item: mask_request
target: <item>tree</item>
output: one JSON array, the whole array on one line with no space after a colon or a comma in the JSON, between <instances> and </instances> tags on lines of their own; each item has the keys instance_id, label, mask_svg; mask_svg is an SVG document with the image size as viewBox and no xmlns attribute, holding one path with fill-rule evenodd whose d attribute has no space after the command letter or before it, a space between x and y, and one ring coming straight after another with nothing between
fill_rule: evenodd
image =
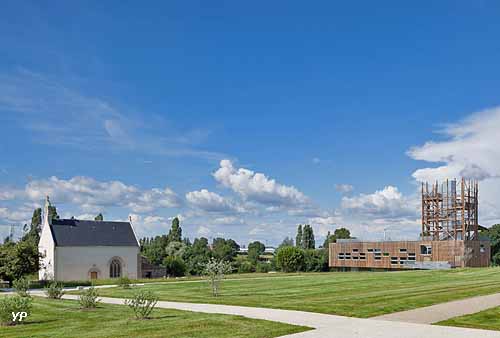
<instances>
[{"instance_id":1,"label":"tree","mask_svg":"<svg viewBox=\"0 0 500 338\"><path fill-rule=\"evenodd\" d=\"M187 247L184 254L183 258L186 263L187 267L187 273L194 275L199 275L203 272L203 267L208 261L211 256L211 252L208 246L208 239L201 237L203 238L195 238L195 239L192 245Z\"/></svg>"},{"instance_id":2,"label":"tree","mask_svg":"<svg viewBox=\"0 0 500 338\"><path fill-rule=\"evenodd\" d=\"M35 245L37 246L39 241L41 229L42 219L42 209L40 208L36 208L33 213L31 223L29 228L29 230L27 225L24 226L25 235L23 236L22 240L32 240Z\"/></svg>"},{"instance_id":3,"label":"tree","mask_svg":"<svg viewBox=\"0 0 500 338\"><path fill-rule=\"evenodd\" d=\"M279 248L285 246L294 246L294 242L293 238L291 238L287 236L287 238L286 236L278 247Z\"/></svg>"},{"instance_id":4,"label":"tree","mask_svg":"<svg viewBox=\"0 0 500 338\"><path fill-rule=\"evenodd\" d=\"M248 245L248 258L252 263L256 264L259 258L259 256L265 252L265 245L262 243L258 241L254 241Z\"/></svg>"},{"instance_id":5,"label":"tree","mask_svg":"<svg viewBox=\"0 0 500 338\"><path fill-rule=\"evenodd\" d=\"M12 242L0 246L0 279L11 281L18 279L25 275L37 272L39 268L40 255L39 255L37 246L31 241L28 240L24 241L22 240L16 243Z\"/></svg>"},{"instance_id":6,"label":"tree","mask_svg":"<svg viewBox=\"0 0 500 338\"><path fill-rule=\"evenodd\" d=\"M329 267L328 266L328 250L324 249L309 249L304 251L304 271L313 272L328 271Z\"/></svg>"},{"instance_id":7,"label":"tree","mask_svg":"<svg viewBox=\"0 0 500 338\"><path fill-rule=\"evenodd\" d=\"M175 217L172 221L172 225L168 235L168 241L171 242L173 241L180 242L182 241L182 231L178 217Z\"/></svg>"},{"instance_id":8,"label":"tree","mask_svg":"<svg viewBox=\"0 0 500 338\"><path fill-rule=\"evenodd\" d=\"M240 248L238 244L234 240L230 239L218 238L214 238L212 245L212 255L217 259L227 261L232 261L236 255Z\"/></svg>"},{"instance_id":9,"label":"tree","mask_svg":"<svg viewBox=\"0 0 500 338\"><path fill-rule=\"evenodd\" d=\"M352 238L350 235L350 231L343 227L341 228L335 229L334 233L332 236L329 231L328 233L323 244L323 248L328 248L328 247L330 243L334 243L339 239L348 239Z\"/></svg>"},{"instance_id":10,"label":"tree","mask_svg":"<svg viewBox=\"0 0 500 338\"><path fill-rule=\"evenodd\" d=\"M177 241L173 242L170 242L167 246L165 252L167 256L172 256L181 257L183 256L185 252L187 247L185 243L181 242L175 242Z\"/></svg>"},{"instance_id":11,"label":"tree","mask_svg":"<svg viewBox=\"0 0 500 338\"><path fill-rule=\"evenodd\" d=\"M276 263L278 268L285 272L293 272L302 270L304 265L304 250L297 247L286 246L279 249L276 255Z\"/></svg>"},{"instance_id":12,"label":"tree","mask_svg":"<svg viewBox=\"0 0 500 338\"><path fill-rule=\"evenodd\" d=\"M305 225L303 226L302 237L302 241L301 245L303 249L314 249L315 247L315 242L313 230L311 226L309 225Z\"/></svg>"},{"instance_id":13,"label":"tree","mask_svg":"<svg viewBox=\"0 0 500 338\"><path fill-rule=\"evenodd\" d=\"M163 264L165 267L169 276L177 277L184 276L186 271L186 265L182 258L177 256L169 256L164 259Z\"/></svg>"},{"instance_id":14,"label":"tree","mask_svg":"<svg viewBox=\"0 0 500 338\"><path fill-rule=\"evenodd\" d=\"M102 213L100 213L93 219L96 221L103 221L103 217Z\"/></svg>"},{"instance_id":15,"label":"tree","mask_svg":"<svg viewBox=\"0 0 500 338\"><path fill-rule=\"evenodd\" d=\"M298 247L302 247L302 239L303 235L302 230L302 225L299 224L297 230L297 232L295 244Z\"/></svg>"},{"instance_id":16,"label":"tree","mask_svg":"<svg viewBox=\"0 0 500 338\"><path fill-rule=\"evenodd\" d=\"M49 219L49 220L58 219L59 219L59 214L58 216L57 210L55 206L49 205L48 209Z\"/></svg>"},{"instance_id":17,"label":"tree","mask_svg":"<svg viewBox=\"0 0 500 338\"><path fill-rule=\"evenodd\" d=\"M211 286L213 296L215 297L219 296L220 284L226 274L231 272L231 268L229 263L223 260L218 260L212 257L205 265L203 270L203 274L207 279Z\"/></svg>"},{"instance_id":18,"label":"tree","mask_svg":"<svg viewBox=\"0 0 500 338\"><path fill-rule=\"evenodd\" d=\"M480 233L485 235L490 239L491 243L491 260L494 265L500 265L500 224L495 224L489 228L485 231Z\"/></svg>"}]
</instances>

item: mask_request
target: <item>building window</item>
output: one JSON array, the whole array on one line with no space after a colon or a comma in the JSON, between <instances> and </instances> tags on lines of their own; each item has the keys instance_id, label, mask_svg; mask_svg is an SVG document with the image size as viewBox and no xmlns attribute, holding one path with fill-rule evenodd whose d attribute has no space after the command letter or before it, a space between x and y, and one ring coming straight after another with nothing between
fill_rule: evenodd
<instances>
[{"instance_id":1,"label":"building window","mask_svg":"<svg viewBox=\"0 0 500 338\"><path fill-rule=\"evenodd\" d=\"M480 253L482 253L486 252L485 247L482 243L480 246Z\"/></svg>"},{"instance_id":2,"label":"building window","mask_svg":"<svg viewBox=\"0 0 500 338\"><path fill-rule=\"evenodd\" d=\"M400 248L399 251L401 253L406 253L407 251L407 249L405 248Z\"/></svg>"},{"instance_id":3,"label":"building window","mask_svg":"<svg viewBox=\"0 0 500 338\"><path fill-rule=\"evenodd\" d=\"M373 252L373 248L368 248L367 251L369 252Z\"/></svg>"},{"instance_id":4,"label":"building window","mask_svg":"<svg viewBox=\"0 0 500 338\"><path fill-rule=\"evenodd\" d=\"M379 248L375 248L374 251L376 253L380 253L381 251L381 249Z\"/></svg>"},{"instance_id":5,"label":"building window","mask_svg":"<svg viewBox=\"0 0 500 338\"><path fill-rule=\"evenodd\" d=\"M358 260L358 256L353 256L352 259L354 260Z\"/></svg>"},{"instance_id":6,"label":"building window","mask_svg":"<svg viewBox=\"0 0 500 338\"><path fill-rule=\"evenodd\" d=\"M362 255L358 258L361 260L365 260L367 258L363 255Z\"/></svg>"},{"instance_id":7,"label":"building window","mask_svg":"<svg viewBox=\"0 0 500 338\"><path fill-rule=\"evenodd\" d=\"M421 254L424 255L431 255L432 253L432 246L430 245L422 245L420 246L421 250Z\"/></svg>"},{"instance_id":8,"label":"building window","mask_svg":"<svg viewBox=\"0 0 500 338\"><path fill-rule=\"evenodd\" d=\"M398 258L396 257L391 257L391 264L393 265L397 265L398 263Z\"/></svg>"},{"instance_id":9,"label":"building window","mask_svg":"<svg viewBox=\"0 0 500 338\"><path fill-rule=\"evenodd\" d=\"M374 259L377 260L381 260L382 257L380 256L375 256Z\"/></svg>"},{"instance_id":10,"label":"building window","mask_svg":"<svg viewBox=\"0 0 500 338\"><path fill-rule=\"evenodd\" d=\"M121 277L121 264L119 260L115 258L115 259L112 260L110 264L110 278L117 278Z\"/></svg>"},{"instance_id":11,"label":"building window","mask_svg":"<svg viewBox=\"0 0 500 338\"><path fill-rule=\"evenodd\" d=\"M339 253L338 255L338 259L341 260L345 259L344 258L344 254L343 253Z\"/></svg>"},{"instance_id":12,"label":"building window","mask_svg":"<svg viewBox=\"0 0 500 338\"><path fill-rule=\"evenodd\" d=\"M383 256L387 256L391 255L387 252L383 253Z\"/></svg>"},{"instance_id":13,"label":"building window","mask_svg":"<svg viewBox=\"0 0 500 338\"><path fill-rule=\"evenodd\" d=\"M360 250L358 249L352 249L353 254L354 252L358 252Z\"/></svg>"}]
</instances>

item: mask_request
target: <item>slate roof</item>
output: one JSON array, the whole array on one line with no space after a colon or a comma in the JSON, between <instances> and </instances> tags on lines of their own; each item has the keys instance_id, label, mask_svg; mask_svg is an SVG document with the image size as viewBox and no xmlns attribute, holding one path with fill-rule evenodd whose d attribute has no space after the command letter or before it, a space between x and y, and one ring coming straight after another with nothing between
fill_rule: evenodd
<instances>
[{"instance_id":1,"label":"slate roof","mask_svg":"<svg viewBox=\"0 0 500 338\"><path fill-rule=\"evenodd\" d=\"M54 241L56 246L138 246L134 232L130 223L126 222L94 221L69 219L54 219L51 223L51 229Z\"/></svg>"}]
</instances>

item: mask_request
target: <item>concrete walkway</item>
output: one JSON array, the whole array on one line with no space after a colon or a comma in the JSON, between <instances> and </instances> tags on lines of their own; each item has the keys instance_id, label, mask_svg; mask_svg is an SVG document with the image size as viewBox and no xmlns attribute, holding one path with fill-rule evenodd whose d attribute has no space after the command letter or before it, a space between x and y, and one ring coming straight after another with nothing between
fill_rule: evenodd
<instances>
[{"instance_id":1,"label":"concrete walkway","mask_svg":"<svg viewBox=\"0 0 500 338\"><path fill-rule=\"evenodd\" d=\"M429 324L464 315L476 313L494 307L500 306L500 293L489 295L481 296L443 303L411 310L383 315L376 317L372 319L381 320L414 323L425 324Z\"/></svg>"},{"instance_id":2,"label":"concrete walkway","mask_svg":"<svg viewBox=\"0 0 500 338\"><path fill-rule=\"evenodd\" d=\"M310 327L315 330L286 336L290 338L326 338L330 337L334 338L419 338L423 337L430 338L447 338L451 337L462 338L500 338L500 332L482 330L437 326L372 319L364 319L298 311L262 308L208 304L185 303L175 302L159 301L156 307L163 308L208 313L236 315L252 318L279 322ZM123 305L125 299L101 297L102 303ZM64 295L64 299L76 300L78 295ZM40 292L34 292L33 295L44 295Z\"/></svg>"}]
</instances>

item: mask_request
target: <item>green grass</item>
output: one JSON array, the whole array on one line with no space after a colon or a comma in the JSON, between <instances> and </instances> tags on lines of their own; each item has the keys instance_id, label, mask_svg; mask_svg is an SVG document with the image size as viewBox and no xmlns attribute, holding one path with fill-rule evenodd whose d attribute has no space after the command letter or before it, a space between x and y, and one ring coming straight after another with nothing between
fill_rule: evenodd
<instances>
[{"instance_id":1,"label":"green grass","mask_svg":"<svg viewBox=\"0 0 500 338\"><path fill-rule=\"evenodd\" d=\"M457 299L500 292L500 268L485 268L481 269L459 269L439 271L366 272L354 272L314 273L287 275L282 278L278 275L268 278L261 277L255 279L247 278L243 280L227 280L222 283L221 296L216 298L212 297L207 282L188 282L146 285L140 288L152 290L163 300L186 302L222 304L289 309L359 317L368 317L426 306ZM110 288L99 290L102 296L125 298L131 295L133 289Z\"/></svg>"},{"instance_id":2,"label":"green grass","mask_svg":"<svg viewBox=\"0 0 500 338\"><path fill-rule=\"evenodd\" d=\"M500 330L500 307L493 308L470 315L467 315L453 318L448 320L436 323L435 325L455 326L458 327L473 328L491 330Z\"/></svg>"},{"instance_id":3,"label":"green grass","mask_svg":"<svg viewBox=\"0 0 500 338\"><path fill-rule=\"evenodd\" d=\"M250 319L238 316L199 313L184 311L161 309L154 309L152 319L144 320L136 320L128 307L121 305L109 305L103 304L94 310L81 310L76 301L54 300L35 298L33 312L26 322L17 326L0 327L0 334L1 338L28 337L52 338L63 337L85 338L124 337L208 337L246 337L250 338L265 337L274 337L308 330L308 328L267 321Z\"/></svg>"}]
</instances>

